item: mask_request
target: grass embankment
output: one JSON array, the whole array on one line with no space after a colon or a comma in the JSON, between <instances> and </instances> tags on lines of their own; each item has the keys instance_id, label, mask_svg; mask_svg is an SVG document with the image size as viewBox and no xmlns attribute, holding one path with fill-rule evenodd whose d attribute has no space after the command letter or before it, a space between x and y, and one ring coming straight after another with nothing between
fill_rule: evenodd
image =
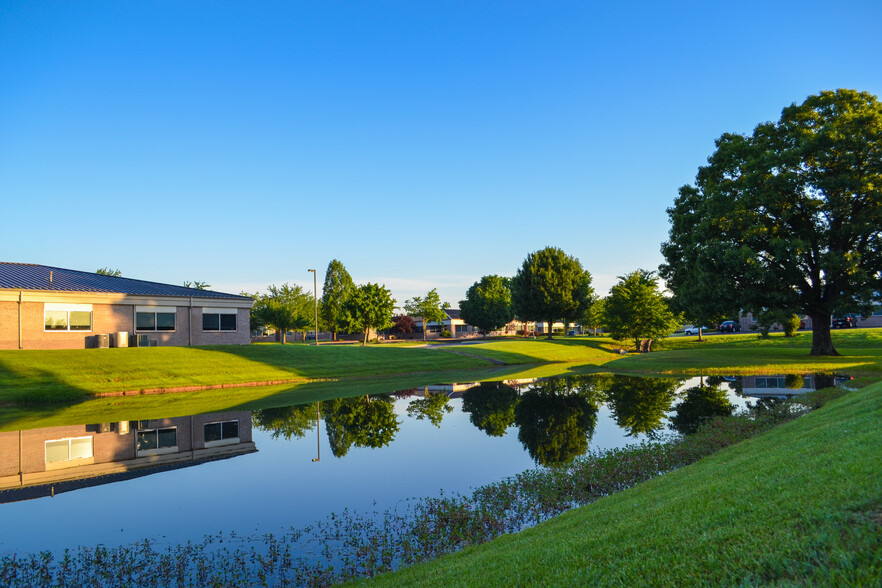
<instances>
[{"instance_id":1,"label":"grass embankment","mask_svg":"<svg viewBox=\"0 0 882 588\"><path fill-rule=\"evenodd\" d=\"M763 584L834 585L880 585L882 578L882 391L882 382L848 394L805 416L676 471L577 509L536 527L437 560L376 578L372 584L396 586L409 585L746 585Z\"/></svg>"}]
</instances>

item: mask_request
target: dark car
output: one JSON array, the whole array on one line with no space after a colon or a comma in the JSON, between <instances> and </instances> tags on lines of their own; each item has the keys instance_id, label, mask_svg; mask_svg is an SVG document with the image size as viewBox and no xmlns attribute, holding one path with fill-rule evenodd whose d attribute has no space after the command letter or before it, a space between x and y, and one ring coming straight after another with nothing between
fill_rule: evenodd
<instances>
[{"instance_id":1,"label":"dark car","mask_svg":"<svg viewBox=\"0 0 882 588\"><path fill-rule=\"evenodd\" d=\"M739 322L729 320L725 321L719 325L719 330L721 333L726 332L734 333L737 332L741 332L742 328Z\"/></svg>"},{"instance_id":2,"label":"dark car","mask_svg":"<svg viewBox=\"0 0 882 588\"><path fill-rule=\"evenodd\" d=\"M857 321L856 317L849 315L839 317L835 317L832 319L831 326L833 328L849 328L856 327Z\"/></svg>"}]
</instances>

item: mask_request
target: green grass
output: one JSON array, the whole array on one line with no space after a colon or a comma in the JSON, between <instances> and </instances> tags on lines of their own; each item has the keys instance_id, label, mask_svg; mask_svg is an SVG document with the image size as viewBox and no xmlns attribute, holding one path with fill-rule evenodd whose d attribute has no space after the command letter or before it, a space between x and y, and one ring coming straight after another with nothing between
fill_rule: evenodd
<instances>
[{"instance_id":1,"label":"green grass","mask_svg":"<svg viewBox=\"0 0 882 588\"><path fill-rule=\"evenodd\" d=\"M605 498L530 529L431 562L378 577L370 583L382 586L574 585L879 585L882 580L882 387L882 382L846 395L816 411L682 469Z\"/></svg>"}]
</instances>

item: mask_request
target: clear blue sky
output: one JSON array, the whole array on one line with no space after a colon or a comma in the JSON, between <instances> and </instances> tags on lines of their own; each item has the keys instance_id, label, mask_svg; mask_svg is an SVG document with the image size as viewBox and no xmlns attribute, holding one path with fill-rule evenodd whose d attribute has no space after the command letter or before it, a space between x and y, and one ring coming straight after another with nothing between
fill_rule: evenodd
<instances>
[{"instance_id":1,"label":"clear blue sky","mask_svg":"<svg viewBox=\"0 0 882 588\"><path fill-rule=\"evenodd\" d=\"M329 260L339 258L358 282L385 282L399 302L434 287L456 307L470 284L486 274L513 275L528 253L552 244L579 258L602 295L626 271L657 268L668 227L666 212L681 185L690 183L723 132L750 132L757 123L778 118L782 108L821 90L847 87L882 95L882 2L414 2L47 2L3 0L0 9L0 259L94 271L103 265L121 269L125 276L170 283L199 279L222 291L258 290L286 281L312 287L307 268L318 268L320 284Z\"/></svg>"}]
</instances>

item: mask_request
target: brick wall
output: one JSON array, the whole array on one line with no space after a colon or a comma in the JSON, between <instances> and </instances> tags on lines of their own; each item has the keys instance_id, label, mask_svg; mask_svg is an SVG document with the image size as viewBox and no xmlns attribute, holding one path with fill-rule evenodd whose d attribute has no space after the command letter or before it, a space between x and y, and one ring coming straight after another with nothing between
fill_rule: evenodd
<instances>
[{"instance_id":1,"label":"brick wall","mask_svg":"<svg viewBox=\"0 0 882 588\"><path fill-rule=\"evenodd\" d=\"M134 331L134 304L92 304L92 331L44 331L44 303L24 301L22 305L22 319L21 328L23 349L70 349L96 347L98 334L115 334L119 332L129 332L129 345L134 346L134 334L144 334L151 340L155 340L159 346L186 346L190 344L192 320L192 345L250 344L250 313L248 309L237 309L237 331L206 332L202 330L202 308L196 307L177 306L175 331ZM17 349L19 345L19 330L18 301L0 301L0 349Z\"/></svg>"}]
</instances>

